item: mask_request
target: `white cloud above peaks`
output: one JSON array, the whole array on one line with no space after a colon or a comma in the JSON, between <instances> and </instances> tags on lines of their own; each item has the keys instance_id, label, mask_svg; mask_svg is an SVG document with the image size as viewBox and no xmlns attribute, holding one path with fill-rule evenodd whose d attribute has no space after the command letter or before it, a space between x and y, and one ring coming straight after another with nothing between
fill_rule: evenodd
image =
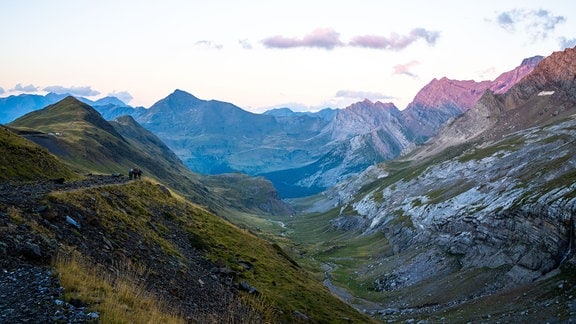
<instances>
[{"instance_id":1,"label":"white cloud above peaks","mask_svg":"<svg viewBox=\"0 0 576 324\"><path fill-rule=\"evenodd\" d=\"M35 92L39 90L39 88L31 84L27 85L22 85L21 83L17 83L14 88L9 91L27 92Z\"/></svg>"},{"instance_id":2,"label":"white cloud above peaks","mask_svg":"<svg viewBox=\"0 0 576 324\"><path fill-rule=\"evenodd\" d=\"M552 31L556 29L557 25L566 21L566 17L559 15L553 15L550 11L542 9L536 9L538 10L520 8L499 13L496 19L497 22L500 27L509 32L523 32L529 34L534 39L546 39Z\"/></svg>"},{"instance_id":3,"label":"white cloud above peaks","mask_svg":"<svg viewBox=\"0 0 576 324\"><path fill-rule=\"evenodd\" d=\"M351 46L363 47L375 49L394 50L402 50L418 40L423 39L430 45L434 45L441 33L437 31L430 31L423 28L416 28L406 35L401 35L394 33L389 36L367 35L354 37L350 43Z\"/></svg>"},{"instance_id":4,"label":"white cloud above peaks","mask_svg":"<svg viewBox=\"0 0 576 324\"><path fill-rule=\"evenodd\" d=\"M60 94L69 94L74 96L78 96L87 97L96 96L100 94L100 92L92 89L91 86L81 86L77 87L77 86L66 87L58 85L55 85L42 88L43 91L55 93Z\"/></svg>"},{"instance_id":5,"label":"white cloud above peaks","mask_svg":"<svg viewBox=\"0 0 576 324\"><path fill-rule=\"evenodd\" d=\"M261 41L263 45L268 48L279 48L283 49L290 48L302 47L321 48L329 50L342 46L343 44L340 38L340 34L331 28L319 28L300 38L294 37L288 37L279 35L268 37Z\"/></svg>"}]
</instances>

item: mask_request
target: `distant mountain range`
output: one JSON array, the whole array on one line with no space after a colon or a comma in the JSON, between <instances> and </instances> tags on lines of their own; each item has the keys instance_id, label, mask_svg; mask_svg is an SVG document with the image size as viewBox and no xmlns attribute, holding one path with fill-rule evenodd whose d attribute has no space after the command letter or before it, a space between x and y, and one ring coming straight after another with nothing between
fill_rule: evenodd
<instances>
[{"instance_id":1,"label":"distant mountain range","mask_svg":"<svg viewBox=\"0 0 576 324\"><path fill-rule=\"evenodd\" d=\"M262 178L251 178L239 175L231 181L232 177L214 176L205 176L194 173L182 164L181 160L155 135L145 129L130 116L121 116L112 121L106 121L99 112L89 105L84 103L73 97L69 96L40 110L31 112L7 124L14 132L44 147L75 170L81 172L112 173L127 174L129 167L136 167L142 169L145 175L159 180L196 202L218 212L222 215L226 215L228 209L251 211L275 214L290 214L290 209L280 201L277 193L270 182ZM251 191L244 190L246 185L252 187ZM215 192L226 191L226 195L220 195ZM238 185L237 181L242 181L244 185Z\"/></svg>"},{"instance_id":2,"label":"distant mountain range","mask_svg":"<svg viewBox=\"0 0 576 324\"><path fill-rule=\"evenodd\" d=\"M398 156L415 145L423 143L436 133L446 122L468 110L488 90L497 93L506 91L532 70L543 59L539 56L524 60L515 70L504 73L493 81L458 81L445 78L433 80L420 91L406 109L401 111L392 103L372 102L368 100L354 104L344 109L326 109L313 113L293 112L287 108L275 109L262 114L250 113L232 104L215 100L202 100L184 91L177 90L148 109L131 107L115 98L104 98L94 102L82 99L100 112L105 119L111 120L122 115L131 115L137 122L160 138L192 171L204 174L214 174L240 172L252 175L262 175L271 180L283 197L301 197L324 190L372 165ZM45 96L29 95L13 96L0 99L0 122L5 122L60 99L63 95L49 94Z\"/></svg>"},{"instance_id":3,"label":"distant mountain range","mask_svg":"<svg viewBox=\"0 0 576 324\"><path fill-rule=\"evenodd\" d=\"M322 191L376 163L396 157L409 148L422 143L435 134L444 123L468 110L487 90L501 92L511 87L536 66L543 57L535 57L523 61L519 67L503 74L494 81L458 81L446 79L434 80L421 90L407 109L401 111L392 103L371 102L367 100L351 105L345 109L325 110L315 113L297 113L284 109L276 109L263 114L253 114L231 104L214 100L204 101L179 89L153 106L135 119L142 125L156 134L194 171L204 173L242 172L253 175L262 175L271 180L283 197L296 197L308 195Z\"/></svg>"},{"instance_id":4,"label":"distant mountain range","mask_svg":"<svg viewBox=\"0 0 576 324\"><path fill-rule=\"evenodd\" d=\"M47 106L58 102L71 95L66 94L49 93L45 95L29 94L13 95L8 97L0 98L0 124L6 124L30 112L41 109ZM101 113L103 118L107 120L111 120L122 115L129 115L136 116L145 109L142 107L133 107L126 104L115 96L106 96L95 101L82 97L77 97L78 100L91 106Z\"/></svg>"}]
</instances>

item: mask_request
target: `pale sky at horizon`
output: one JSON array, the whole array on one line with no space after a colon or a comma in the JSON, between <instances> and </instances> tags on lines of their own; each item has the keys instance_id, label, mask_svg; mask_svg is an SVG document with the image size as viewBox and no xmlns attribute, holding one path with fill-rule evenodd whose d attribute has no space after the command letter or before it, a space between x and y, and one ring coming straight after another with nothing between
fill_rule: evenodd
<instances>
[{"instance_id":1,"label":"pale sky at horizon","mask_svg":"<svg viewBox=\"0 0 576 324\"><path fill-rule=\"evenodd\" d=\"M179 88L202 99L226 101L253 112L262 112L270 108L288 107L294 110L318 110L325 107L342 108L366 98L374 101L391 102L403 110L422 87L435 78L447 77L458 80L492 80L502 73L514 69L526 58L538 55L547 56L568 47L576 47L576 3L572 0L533 1L529 0L439 1L412 0L396 1L373 0L335 1L294 0L290 1L191 1L99 0L10 1L1 0L0 21L2 51L0 51L0 97L25 93L63 92L94 99L113 94L131 105L148 107Z\"/></svg>"}]
</instances>

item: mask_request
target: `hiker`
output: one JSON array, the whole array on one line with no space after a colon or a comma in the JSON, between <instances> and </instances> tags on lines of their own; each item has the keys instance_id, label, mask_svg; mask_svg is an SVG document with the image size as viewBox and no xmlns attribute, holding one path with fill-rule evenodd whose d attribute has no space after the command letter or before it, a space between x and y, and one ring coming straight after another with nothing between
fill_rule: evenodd
<instances>
[{"instance_id":1,"label":"hiker","mask_svg":"<svg viewBox=\"0 0 576 324\"><path fill-rule=\"evenodd\" d=\"M134 169L132 168L130 168L129 173L129 178L131 181L134 175Z\"/></svg>"},{"instance_id":2,"label":"hiker","mask_svg":"<svg viewBox=\"0 0 576 324\"><path fill-rule=\"evenodd\" d=\"M134 174L135 172L135 178L140 179L141 179L142 172L141 169L135 169Z\"/></svg>"}]
</instances>

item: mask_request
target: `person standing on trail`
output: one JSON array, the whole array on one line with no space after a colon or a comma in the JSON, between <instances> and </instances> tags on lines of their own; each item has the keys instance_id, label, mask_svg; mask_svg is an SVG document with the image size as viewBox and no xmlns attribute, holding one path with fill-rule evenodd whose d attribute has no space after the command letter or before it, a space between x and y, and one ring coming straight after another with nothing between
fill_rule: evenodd
<instances>
[{"instance_id":1,"label":"person standing on trail","mask_svg":"<svg viewBox=\"0 0 576 324\"><path fill-rule=\"evenodd\" d=\"M133 178L134 174L134 169L132 168L130 168L129 173L129 179L131 180Z\"/></svg>"}]
</instances>

